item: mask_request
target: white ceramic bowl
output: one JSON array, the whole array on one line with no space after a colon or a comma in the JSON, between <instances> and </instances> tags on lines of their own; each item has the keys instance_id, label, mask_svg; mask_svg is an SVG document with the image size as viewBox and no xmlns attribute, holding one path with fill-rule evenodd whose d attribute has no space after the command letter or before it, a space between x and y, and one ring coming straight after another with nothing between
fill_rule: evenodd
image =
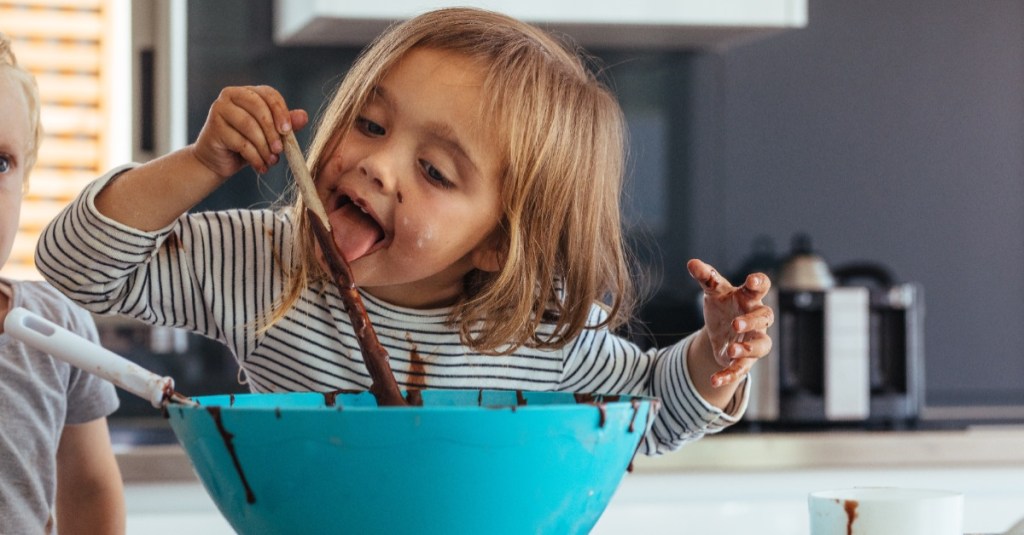
<instances>
[{"instance_id":1,"label":"white ceramic bowl","mask_svg":"<svg viewBox=\"0 0 1024 535\"><path fill-rule=\"evenodd\" d=\"M962 493L940 490L870 487L822 491L811 493L808 499L811 535L963 535L963 497Z\"/></svg>"}]
</instances>

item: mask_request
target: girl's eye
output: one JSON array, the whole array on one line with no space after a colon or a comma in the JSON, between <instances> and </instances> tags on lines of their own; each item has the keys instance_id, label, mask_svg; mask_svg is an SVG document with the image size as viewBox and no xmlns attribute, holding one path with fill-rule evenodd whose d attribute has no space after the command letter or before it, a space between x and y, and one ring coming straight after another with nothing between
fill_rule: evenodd
<instances>
[{"instance_id":1,"label":"girl's eye","mask_svg":"<svg viewBox=\"0 0 1024 535\"><path fill-rule=\"evenodd\" d=\"M357 117L357 125L362 132L372 136L382 136L386 134L386 130L381 125L363 117Z\"/></svg>"},{"instance_id":2,"label":"girl's eye","mask_svg":"<svg viewBox=\"0 0 1024 535\"><path fill-rule=\"evenodd\" d=\"M424 160L420 160L420 164L424 172L430 181L434 182L438 186L447 189L454 187L453 183L445 177L443 173L432 164Z\"/></svg>"},{"instance_id":3,"label":"girl's eye","mask_svg":"<svg viewBox=\"0 0 1024 535\"><path fill-rule=\"evenodd\" d=\"M9 158L6 156L0 156L0 173L4 173L8 172L11 168L11 164Z\"/></svg>"}]
</instances>

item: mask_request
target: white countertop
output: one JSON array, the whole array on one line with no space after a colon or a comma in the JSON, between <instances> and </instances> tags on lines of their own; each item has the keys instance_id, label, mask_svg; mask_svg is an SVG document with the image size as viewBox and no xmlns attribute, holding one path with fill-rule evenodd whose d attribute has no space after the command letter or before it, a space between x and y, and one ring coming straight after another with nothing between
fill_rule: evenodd
<instances>
[{"instance_id":1,"label":"white countertop","mask_svg":"<svg viewBox=\"0 0 1024 535\"><path fill-rule=\"evenodd\" d=\"M1012 467L925 469L822 469L769 471L636 473L627 474L591 535L620 535L624 533L716 535L807 535L809 531L806 504L806 494L816 490L857 486L896 486L922 488L957 489L965 494L964 533L1001 533L1024 516L1024 467ZM166 483L131 483L126 488L129 534L176 535L183 533L201 533L205 535L228 535L234 533L198 482L171 482Z\"/></svg>"},{"instance_id":2,"label":"white countertop","mask_svg":"<svg viewBox=\"0 0 1024 535\"><path fill-rule=\"evenodd\" d=\"M1024 466L1024 426L985 426L951 431L847 431L784 433L726 433L708 436L675 452L658 457L638 456L634 462L634 473L653 473L707 471L757 471L766 470L918 467L922 468ZM197 481L187 458L178 444L115 448L125 482Z\"/></svg>"},{"instance_id":3,"label":"white countertop","mask_svg":"<svg viewBox=\"0 0 1024 535\"><path fill-rule=\"evenodd\" d=\"M727 470L734 471L830 468L941 467L1024 465L1024 426L976 426L961 430L927 431L859 431L855 430L778 433L726 433L706 437L674 453L654 458L638 458L635 463L636 471L651 472L702 470Z\"/></svg>"},{"instance_id":4,"label":"white countertop","mask_svg":"<svg viewBox=\"0 0 1024 535\"><path fill-rule=\"evenodd\" d=\"M965 532L970 533L1001 533L1024 514L1024 427L981 427L960 431L764 433L728 433L707 437L674 453L655 458L637 457L633 473L627 474L592 534L655 533L807 535L806 496L810 491L856 486L894 486L959 490L965 494ZM200 485L179 445L134 448L117 453L128 488L129 533L176 534L189 531L213 535L233 533Z\"/></svg>"}]
</instances>

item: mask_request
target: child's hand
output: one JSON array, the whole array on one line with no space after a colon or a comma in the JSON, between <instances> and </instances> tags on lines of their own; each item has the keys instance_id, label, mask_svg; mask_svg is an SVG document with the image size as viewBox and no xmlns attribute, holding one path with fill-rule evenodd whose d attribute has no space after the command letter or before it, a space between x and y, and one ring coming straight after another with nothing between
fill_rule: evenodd
<instances>
[{"instance_id":1,"label":"child's hand","mask_svg":"<svg viewBox=\"0 0 1024 535\"><path fill-rule=\"evenodd\" d=\"M704 290L704 312L705 326L714 359L721 369L712 376L711 381L714 388L736 382L748 373L756 360L766 355L771 348L772 342L766 331L774 320L774 312L762 302L770 287L770 281L764 273L749 274L741 287L734 287L711 266L697 259L692 259L687 264L688 271Z\"/></svg>"},{"instance_id":2,"label":"child's hand","mask_svg":"<svg viewBox=\"0 0 1024 535\"><path fill-rule=\"evenodd\" d=\"M268 86L225 87L210 108L207 120L193 147L193 154L200 162L218 176L224 178L231 176L247 164L260 173L264 173L279 161L283 146L282 133L303 128L309 120L304 110L289 110L279 92Z\"/></svg>"}]
</instances>

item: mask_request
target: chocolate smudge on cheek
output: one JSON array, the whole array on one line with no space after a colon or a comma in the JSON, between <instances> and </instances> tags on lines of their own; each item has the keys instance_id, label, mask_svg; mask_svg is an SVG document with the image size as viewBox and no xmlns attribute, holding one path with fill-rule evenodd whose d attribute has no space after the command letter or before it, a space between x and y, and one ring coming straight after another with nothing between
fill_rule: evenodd
<instances>
[{"instance_id":1,"label":"chocolate smudge on cheek","mask_svg":"<svg viewBox=\"0 0 1024 535\"><path fill-rule=\"evenodd\" d=\"M225 445L231 458L245 490L247 503L251 504L255 502L255 497L244 473L238 458L233 442L234 435L225 429L221 416L221 408L216 406L206 408L208 413L212 416Z\"/></svg>"}]
</instances>

